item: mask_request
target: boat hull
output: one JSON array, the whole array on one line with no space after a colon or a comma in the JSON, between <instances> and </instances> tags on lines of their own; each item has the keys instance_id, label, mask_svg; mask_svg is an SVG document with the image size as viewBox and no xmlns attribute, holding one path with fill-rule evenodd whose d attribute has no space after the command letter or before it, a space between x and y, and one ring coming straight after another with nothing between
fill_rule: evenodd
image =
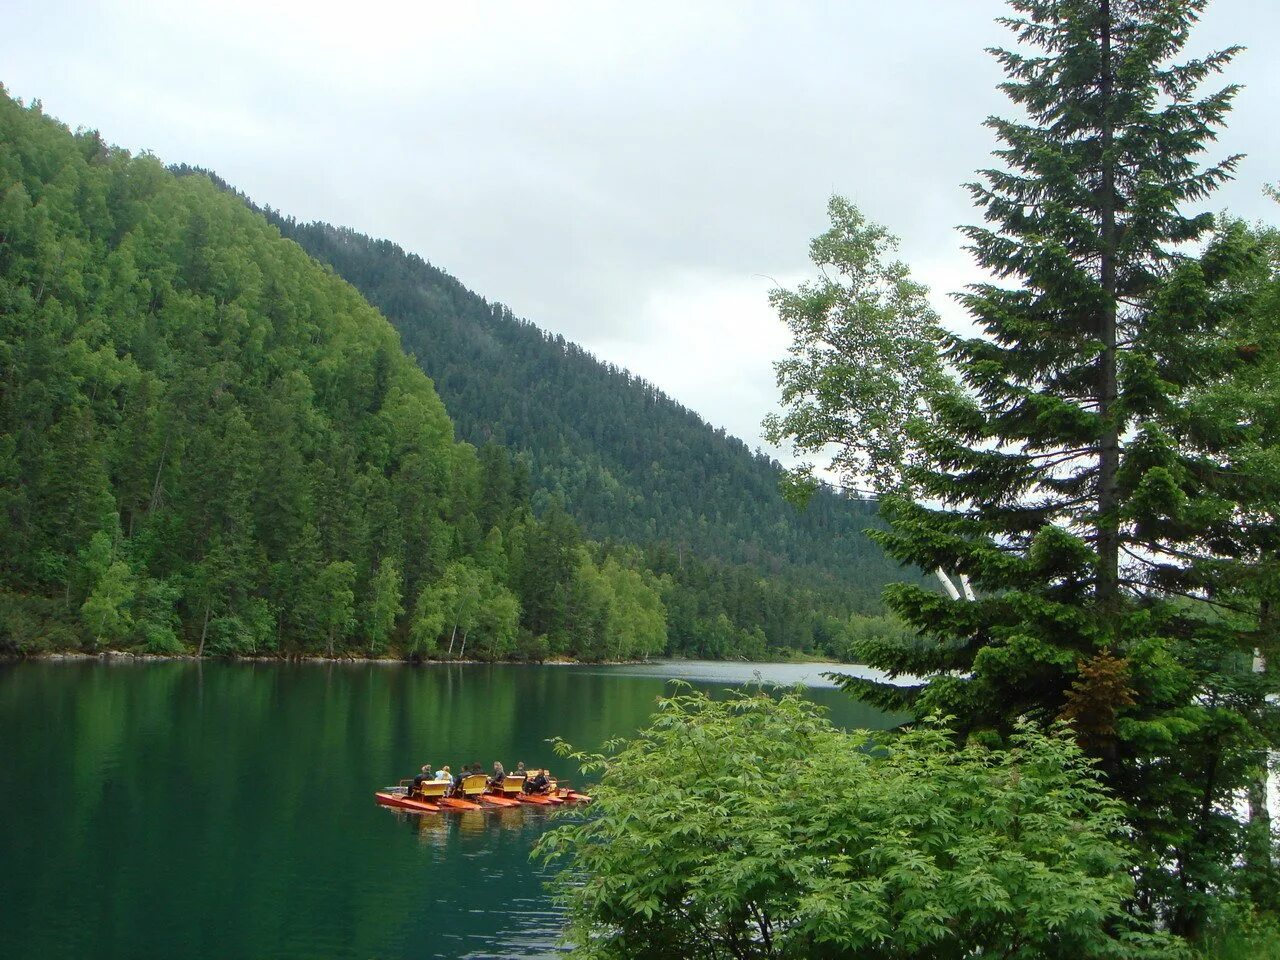
<instances>
[{"instance_id":1,"label":"boat hull","mask_svg":"<svg viewBox=\"0 0 1280 960\"><path fill-rule=\"evenodd\" d=\"M378 804L384 806L402 810L423 813L436 813L440 811L440 806L433 802L410 798L403 795L379 791L375 793L375 798Z\"/></svg>"},{"instance_id":2,"label":"boat hull","mask_svg":"<svg viewBox=\"0 0 1280 960\"><path fill-rule=\"evenodd\" d=\"M564 802L559 798L544 794L522 794L519 799L520 803L543 806L558 806Z\"/></svg>"},{"instance_id":3,"label":"boat hull","mask_svg":"<svg viewBox=\"0 0 1280 960\"><path fill-rule=\"evenodd\" d=\"M463 811L478 810L484 809L482 805L469 800L455 797L442 798L439 802L440 808Z\"/></svg>"},{"instance_id":4,"label":"boat hull","mask_svg":"<svg viewBox=\"0 0 1280 960\"><path fill-rule=\"evenodd\" d=\"M497 794L484 794L478 798L483 803L490 806L504 808L517 807L521 805L517 799Z\"/></svg>"}]
</instances>

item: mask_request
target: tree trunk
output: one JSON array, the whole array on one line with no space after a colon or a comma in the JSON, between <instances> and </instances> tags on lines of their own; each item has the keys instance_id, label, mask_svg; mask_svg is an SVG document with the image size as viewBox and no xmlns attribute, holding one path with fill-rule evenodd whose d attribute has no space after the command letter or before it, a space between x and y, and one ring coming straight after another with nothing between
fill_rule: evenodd
<instances>
[{"instance_id":1,"label":"tree trunk","mask_svg":"<svg viewBox=\"0 0 1280 960\"><path fill-rule=\"evenodd\" d=\"M166 432L165 440L158 463L154 484L148 506L148 515L154 510L161 486L162 473L164 464L169 447L171 436L171 432Z\"/></svg>"},{"instance_id":2,"label":"tree trunk","mask_svg":"<svg viewBox=\"0 0 1280 960\"><path fill-rule=\"evenodd\" d=\"M459 659L463 659L465 655L465 649L466 645L467 637L469 631L463 631L462 642L459 653Z\"/></svg>"},{"instance_id":3,"label":"tree trunk","mask_svg":"<svg viewBox=\"0 0 1280 960\"><path fill-rule=\"evenodd\" d=\"M1257 774L1247 783L1246 792L1249 817L1244 854L1246 866L1254 884L1260 886L1269 882L1273 867L1272 850L1272 825L1268 803L1269 782L1271 769L1271 749L1265 746L1259 753ZM1259 605L1259 625L1263 644L1269 640L1274 628L1271 604L1264 599ZM1255 673L1267 674L1269 665L1266 651L1261 647L1255 649L1253 669ZM1261 708L1264 714L1268 705L1264 702Z\"/></svg>"},{"instance_id":4,"label":"tree trunk","mask_svg":"<svg viewBox=\"0 0 1280 960\"><path fill-rule=\"evenodd\" d=\"M210 613L211 603L211 597L206 603L206 607L204 612L202 628L197 653L198 658L202 658L206 639Z\"/></svg>"},{"instance_id":5,"label":"tree trunk","mask_svg":"<svg viewBox=\"0 0 1280 960\"><path fill-rule=\"evenodd\" d=\"M1097 599L1103 613L1114 612L1118 601L1119 563L1118 485L1117 480L1120 457L1119 426L1114 417L1118 393L1117 374L1117 283L1116 270L1117 248L1115 161L1111 154L1114 138L1111 113L1114 72L1112 45L1112 13L1110 0L1102 0L1100 6L1101 28L1101 66L1100 89L1102 114L1100 121L1102 151L1100 215L1101 219L1100 282L1104 297L1098 332L1103 348L1098 360L1098 410L1101 421L1097 499L1098 516L1096 521L1098 562Z\"/></svg>"},{"instance_id":6,"label":"tree trunk","mask_svg":"<svg viewBox=\"0 0 1280 960\"><path fill-rule=\"evenodd\" d=\"M1250 780L1246 789L1249 812L1249 820L1245 850L1245 860L1250 872L1257 881L1269 876L1273 866L1272 855L1272 826L1268 803L1268 782L1270 771L1270 751L1264 750L1260 759L1258 775Z\"/></svg>"},{"instance_id":7,"label":"tree trunk","mask_svg":"<svg viewBox=\"0 0 1280 960\"><path fill-rule=\"evenodd\" d=\"M454 623L452 631L449 646L447 651L448 655L452 655L454 644L457 634L457 623Z\"/></svg>"}]
</instances>

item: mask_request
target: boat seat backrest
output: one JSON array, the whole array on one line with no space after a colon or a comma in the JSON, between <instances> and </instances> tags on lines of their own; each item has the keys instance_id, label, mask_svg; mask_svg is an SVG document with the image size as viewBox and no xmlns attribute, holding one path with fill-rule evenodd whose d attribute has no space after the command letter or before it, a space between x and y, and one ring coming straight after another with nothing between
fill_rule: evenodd
<instances>
[{"instance_id":1,"label":"boat seat backrest","mask_svg":"<svg viewBox=\"0 0 1280 960\"><path fill-rule=\"evenodd\" d=\"M487 789L488 777L482 774L467 776L462 782L462 790L467 796L481 794Z\"/></svg>"},{"instance_id":2,"label":"boat seat backrest","mask_svg":"<svg viewBox=\"0 0 1280 960\"><path fill-rule=\"evenodd\" d=\"M504 794L515 795L522 794L526 778L523 776L507 775L502 782L501 789Z\"/></svg>"},{"instance_id":3,"label":"boat seat backrest","mask_svg":"<svg viewBox=\"0 0 1280 960\"><path fill-rule=\"evenodd\" d=\"M421 794L426 797L440 797L444 796L449 786L449 781L424 781L421 785Z\"/></svg>"}]
</instances>

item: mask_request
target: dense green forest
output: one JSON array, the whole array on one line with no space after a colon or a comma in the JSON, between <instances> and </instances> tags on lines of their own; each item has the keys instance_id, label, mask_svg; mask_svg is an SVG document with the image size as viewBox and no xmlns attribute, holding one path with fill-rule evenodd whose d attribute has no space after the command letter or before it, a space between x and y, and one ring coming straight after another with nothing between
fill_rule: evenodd
<instances>
[{"instance_id":1,"label":"dense green forest","mask_svg":"<svg viewBox=\"0 0 1280 960\"><path fill-rule=\"evenodd\" d=\"M681 545L592 543L563 506L566 490L540 487L528 454L461 441L431 382L404 352L394 329L352 287L326 270L247 205L203 176L176 176L154 159L110 147L94 132L72 133L40 110L0 99L0 347L0 492L6 520L0 534L0 645L9 650L118 647L207 654L398 653L427 656L623 658L666 651L721 656L765 656L771 646L837 652L863 624L866 605L766 578L756 569L695 557Z\"/></svg>"},{"instance_id":2,"label":"dense green forest","mask_svg":"<svg viewBox=\"0 0 1280 960\"><path fill-rule=\"evenodd\" d=\"M4 646L12 648L131 646L154 652L255 653L402 650L420 654L631 656L663 650L667 631L657 580L618 553L597 561L562 511L535 521L527 506L525 480L501 448L461 444L431 382L401 350L395 331L350 286L325 271L257 215L203 178L176 178L155 159L110 148L93 132L73 134L39 110L0 100L0 347L3 357L0 456Z\"/></svg>"},{"instance_id":3,"label":"dense green forest","mask_svg":"<svg viewBox=\"0 0 1280 960\"><path fill-rule=\"evenodd\" d=\"M267 216L288 236L359 289L399 329L403 342L433 380L463 439L478 445L494 440L527 457L537 505L558 497L591 538L664 545L723 563L747 565L768 577L799 575L811 583L829 585L838 581L844 594L866 609L878 609L881 586L900 577L900 570L864 533L876 517L875 506L823 487L800 512L779 494L780 465L702 419L646 381L607 362L470 291L455 278L394 244L323 223L301 223L268 209Z\"/></svg>"}]
</instances>

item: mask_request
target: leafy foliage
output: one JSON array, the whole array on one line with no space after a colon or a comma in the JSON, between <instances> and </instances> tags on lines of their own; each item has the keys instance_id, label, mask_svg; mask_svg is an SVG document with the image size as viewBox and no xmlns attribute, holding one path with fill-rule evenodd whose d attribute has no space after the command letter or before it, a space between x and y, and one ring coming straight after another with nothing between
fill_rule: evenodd
<instances>
[{"instance_id":1,"label":"leafy foliage","mask_svg":"<svg viewBox=\"0 0 1280 960\"><path fill-rule=\"evenodd\" d=\"M587 772L602 774L587 819L556 829L541 840L540 854L565 866L558 885L569 912L573 956L596 958L776 957L939 958L986 955L1039 960L1180 955L1172 939L1139 930L1123 907L1132 890L1121 805L1107 794L1066 728L1046 734L1022 724L1004 749L955 748L951 730L930 722L887 739L837 730L799 695L732 694L724 702L687 692L660 701L650 726L632 742L610 744L607 755L578 756Z\"/></svg>"},{"instance_id":2,"label":"leafy foliage","mask_svg":"<svg viewBox=\"0 0 1280 960\"><path fill-rule=\"evenodd\" d=\"M906 264L888 259L898 242L883 226L869 222L847 200L833 196L828 206L831 228L812 242L810 255L822 278L793 291L778 289L771 293L771 303L792 334L791 356L775 365L785 413L765 421L770 442L792 441L799 451L831 454L831 468L846 478L865 478L876 494L898 489L906 482L905 467L920 456L911 439L927 428L938 403L935 395L953 388L937 354L942 332L924 287L912 280ZM812 489L812 464L794 470L791 481L800 491Z\"/></svg>"}]
</instances>

